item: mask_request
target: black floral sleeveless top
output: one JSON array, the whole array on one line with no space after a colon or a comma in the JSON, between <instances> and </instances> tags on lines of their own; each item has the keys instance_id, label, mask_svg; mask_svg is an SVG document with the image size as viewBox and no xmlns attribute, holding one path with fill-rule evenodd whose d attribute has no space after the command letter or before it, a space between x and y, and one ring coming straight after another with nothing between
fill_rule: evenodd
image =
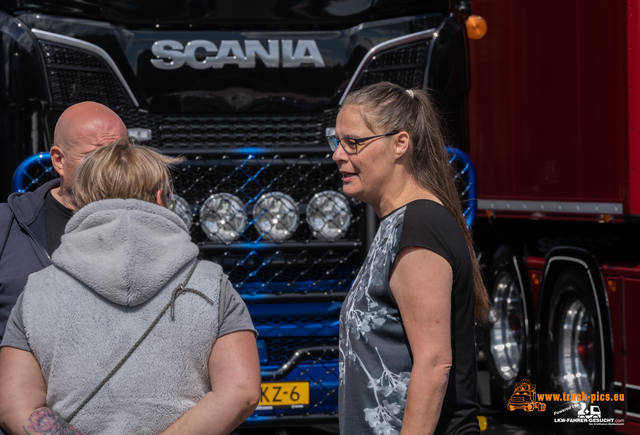
<instances>
[{"instance_id":1,"label":"black floral sleeveless top","mask_svg":"<svg viewBox=\"0 0 640 435\"><path fill-rule=\"evenodd\" d=\"M397 255L404 247L422 247L436 252L451 264L454 276L452 296L451 333L453 364L440 418L436 430L436 434L461 433L480 433L476 416L479 409L477 402L477 369L475 356L473 275L470 254L462 232L453 218L443 206L431 201L418 199L384 217L364 263L342 307L340 318L340 376L339 399L340 433L344 435L377 434L391 435L400 434L413 364L411 348L405 333L402 318L389 287L390 272Z\"/></svg>"}]
</instances>

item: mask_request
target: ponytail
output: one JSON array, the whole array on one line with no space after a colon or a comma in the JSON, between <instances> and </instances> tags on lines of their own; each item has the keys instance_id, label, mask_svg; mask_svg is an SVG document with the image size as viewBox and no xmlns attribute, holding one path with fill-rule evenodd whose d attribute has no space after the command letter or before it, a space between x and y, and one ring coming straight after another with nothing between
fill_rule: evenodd
<instances>
[{"instance_id":1,"label":"ponytail","mask_svg":"<svg viewBox=\"0 0 640 435\"><path fill-rule=\"evenodd\" d=\"M348 95L343 105L361 105L367 108L362 114L365 123L369 129L375 133L382 131L406 131L410 138L410 160L412 174L419 185L429 191L440 200L461 228L468 246L472 261L475 302L474 312L477 320L486 322L489 305L489 298L485 288L471 235L467 228L458 193L453 182L454 172L450 164L437 113L427 95L421 90L406 90L399 86L386 82L382 82L365 87Z\"/></svg>"}]
</instances>

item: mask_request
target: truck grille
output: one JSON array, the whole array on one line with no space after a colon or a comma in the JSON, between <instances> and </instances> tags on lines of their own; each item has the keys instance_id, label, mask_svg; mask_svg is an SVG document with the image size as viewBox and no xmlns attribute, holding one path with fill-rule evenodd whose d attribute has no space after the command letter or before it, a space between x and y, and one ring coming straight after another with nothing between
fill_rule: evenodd
<instances>
[{"instance_id":1,"label":"truck grille","mask_svg":"<svg viewBox=\"0 0 640 435\"><path fill-rule=\"evenodd\" d=\"M64 108L83 101L94 101L105 105L115 110L122 107L132 106L117 78L107 64L97 56L80 50L55 43L40 41L44 56L47 74L53 99L53 105Z\"/></svg>"},{"instance_id":2,"label":"truck grille","mask_svg":"<svg viewBox=\"0 0 640 435\"><path fill-rule=\"evenodd\" d=\"M337 317L325 316L301 317L279 317L274 319L270 318L258 318L254 320L254 326L258 332L261 338L288 336L321 336L332 335L338 332L338 321Z\"/></svg>"},{"instance_id":3,"label":"truck grille","mask_svg":"<svg viewBox=\"0 0 640 435\"><path fill-rule=\"evenodd\" d=\"M306 222L307 206L315 194L328 191L339 192L341 188L340 174L334 162L321 154L313 156L283 157L278 156L235 158L226 156L211 159L199 158L184 162L176 171L174 177L174 192L188 202L193 218L191 237L199 245L205 257L221 265L238 291L245 295L347 291L358 270L363 258L362 243L365 230L365 204L348 199L352 216L350 224L342 236L333 242L322 240ZM220 192L233 195L242 206L240 213L246 216L246 222L239 230L235 240L225 242L210 240L205 232L201 218L204 203L210 196ZM260 198L274 192L286 195L293 201L299 224L289 237L281 241L268 240L269 234L261 231L257 222L256 205Z\"/></svg>"},{"instance_id":4,"label":"truck grille","mask_svg":"<svg viewBox=\"0 0 640 435\"><path fill-rule=\"evenodd\" d=\"M366 69L360 77L354 89L359 89L367 85L385 81L397 84L407 89L416 88L422 88L424 84L425 74L427 63L429 45L430 41L422 41L406 45L380 53L371 61L367 65Z\"/></svg>"},{"instance_id":5,"label":"truck grille","mask_svg":"<svg viewBox=\"0 0 640 435\"><path fill-rule=\"evenodd\" d=\"M254 251L247 254L238 254L227 250L218 256L212 255L209 259L221 265L235 287L240 293L253 296L260 293L278 295L286 293L296 293L303 294L316 292L321 293L344 292L349 290L351 283L356 276L363 257L363 252L359 250L333 250L326 246L320 246L313 250L307 249L297 253L288 253L280 251L268 252L262 255Z\"/></svg>"},{"instance_id":6,"label":"truck grille","mask_svg":"<svg viewBox=\"0 0 640 435\"><path fill-rule=\"evenodd\" d=\"M328 158L300 156L291 158L277 156L259 158L252 155L242 160L223 157L219 159L205 159L189 160L180 165L174 176L174 191L191 205L196 224L191 232L195 242L203 244L207 242L206 235L198 224L198 216L201 207L210 195L219 192L227 192L233 194L243 202L246 215L251 216L254 210L255 202L264 194L271 192L279 192L289 195L297 204L298 210L303 223L307 204L315 194L325 191L340 191L342 183L339 171L334 162ZM349 200L354 218L344 239L358 241L361 236L364 204L354 200ZM301 224L294 233L290 240L309 243L313 238L312 233L307 225ZM260 240L255 226L249 225L239 238L240 242L252 242Z\"/></svg>"},{"instance_id":7,"label":"truck grille","mask_svg":"<svg viewBox=\"0 0 640 435\"><path fill-rule=\"evenodd\" d=\"M291 337L269 338L264 339L268 350L269 364L281 364L285 362L292 356L294 352L302 348L323 345L338 345L338 337L338 335L326 337ZM338 355L325 357L324 361L338 361Z\"/></svg>"},{"instance_id":8,"label":"truck grille","mask_svg":"<svg viewBox=\"0 0 640 435\"><path fill-rule=\"evenodd\" d=\"M254 148L311 147L326 147L325 139L327 128L334 128L338 109L315 113L269 113L233 115L176 115L147 113L136 110L121 110L119 114L128 128L141 128L151 130L151 144L161 149L177 152L184 150L192 150Z\"/></svg>"},{"instance_id":9,"label":"truck grille","mask_svg":"<svg viewBox=\"0 0 640 435\"><path fill-rule=\"evenodd\" d=\"M334 311L332 316L319 316L307 317L303 316L293 317L275 317L263 318L259 317L254 319L254 326L258 332L260 340L264 341L266 345L266 355L265 364L278 366L290 359L298 349L328 345L338 346L339 325L338 312ZM338 354L325 356L326 361L333 359L337 360ZM302 361L309 360L305 356Z\"/></svg>"}]
</instances>

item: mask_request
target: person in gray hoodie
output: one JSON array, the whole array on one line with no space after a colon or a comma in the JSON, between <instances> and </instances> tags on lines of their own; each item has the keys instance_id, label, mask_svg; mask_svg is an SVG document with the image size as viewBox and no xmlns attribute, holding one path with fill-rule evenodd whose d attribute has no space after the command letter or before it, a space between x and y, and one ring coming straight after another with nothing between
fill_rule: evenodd
<instances>
[{"instance_id":1,"label":"person in gray hoodie","mask_svg":"<svg viewBox=\"0 0 640 435\"><path fill-rule=\"evenodd\" d=\"M228 434L254 411L260 397L260 371L254 329L245 305L217 264L198 260L198 248L191 242L186 226L178 216L166 208L170 184L169 166L176 160L136 144L118 143L95 150L76 168L75 213L68 224L60 246L52 255L52 265L31 275L10 317L0 353L0 425L13 434L150 434Z\"/></svg>"}]
</instances>

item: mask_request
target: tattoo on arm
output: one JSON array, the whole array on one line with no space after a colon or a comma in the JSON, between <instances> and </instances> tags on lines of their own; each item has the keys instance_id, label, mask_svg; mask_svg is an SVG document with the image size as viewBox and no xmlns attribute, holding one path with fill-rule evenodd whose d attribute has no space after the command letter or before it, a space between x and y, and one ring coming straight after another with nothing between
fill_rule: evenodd
<instances>
[{"instance_id":1,"label":"tattoo on arm","mask_svg":"<svg viewBox=\"0 0 640 435\"><path fill-rule=\"evenodd\" d=\"M29 417L29 424L27 428L23 427L27 435L34 435L38 434L45 435L82 435L77 430L56 413L50 409L45 407L42 407L35 410Z\"/></svg>"}]
</instances>

